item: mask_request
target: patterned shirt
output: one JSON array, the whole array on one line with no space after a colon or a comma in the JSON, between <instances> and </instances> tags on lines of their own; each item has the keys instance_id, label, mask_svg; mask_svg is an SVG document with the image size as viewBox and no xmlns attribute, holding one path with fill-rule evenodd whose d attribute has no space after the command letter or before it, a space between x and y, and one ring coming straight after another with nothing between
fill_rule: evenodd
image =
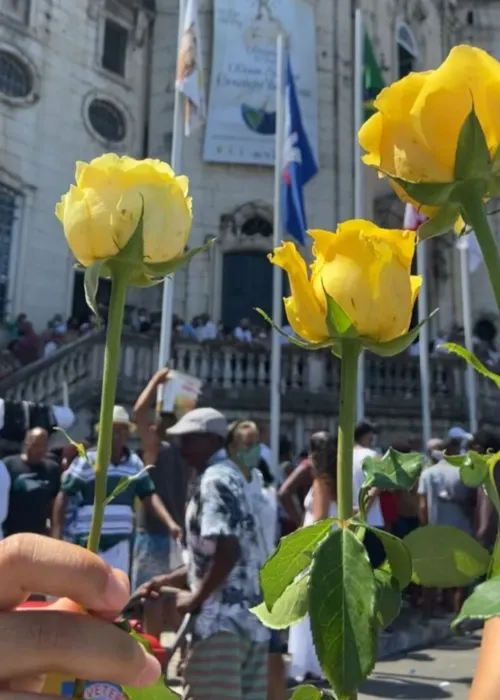
<instances>
[{"instance_id":1,"label":"patterned shirt","mask_svg":"<svg viewBox=\"0 0 500 700\"><path fill-rule=\"evenodd\" d=\"M155 492L154 485L148 473L144 472L140 477L133 479L127 489L120 493L105 508L100 547L103 551L132 536L134 517L134 502L137 496L142 499ZM63 475L62 490L69 496L78 497L79 501L77 513L72 525L72 530L77 544L86 545L90 530L93 509L95 486L95 472L93 466L96 460L96 451L91 451L87 453L88 461L78 456ZM111 494L123 477L135 477L145 467L137 455L127 449L118 464L109 464L107 474L107 497Z\"/></svg>"},{"instance_id":2,"label":"patterned shirt","mask_svg":"<svg viewBox=\"0 0 500 700\"><path fill-rule=\"evenodd\" d=\"M207 468L193 486L192 497L186 510L186 539L189 556L188 577L190 588L196 590L209 569L216 547L217 536L233 536L238 539L240 548L238 560L221 587L204 602L195 622L195 634L203 639L222 631L243 635L255 642L266 642L269 638L269 632L249 610L262 602L259 573L263 558L256 520L253 515L248 485L238 468L231 461L227 460Z\"/></svg>"}]
</instances>

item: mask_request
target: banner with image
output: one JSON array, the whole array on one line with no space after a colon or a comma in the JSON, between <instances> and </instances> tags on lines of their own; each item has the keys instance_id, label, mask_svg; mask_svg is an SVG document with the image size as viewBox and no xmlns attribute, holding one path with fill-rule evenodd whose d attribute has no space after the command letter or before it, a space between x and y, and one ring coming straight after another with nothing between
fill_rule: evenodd
<instances>
[{"instance_id":1,"label":"banner with image","mask_svg":"<svg viewBox=\"0 0 500 700\"><path fill-rule=\"evenodd\" d=\"M210 94L204 146L204 159L209 162L274 165L275 150L276 110L276 41L279 33L283 31L288 38L291 61L299 99L303 122L314 153L318 157L318 105L316 39L314 8L314 0L214 0L214 36Z\"/></svg>"}]
</instances>

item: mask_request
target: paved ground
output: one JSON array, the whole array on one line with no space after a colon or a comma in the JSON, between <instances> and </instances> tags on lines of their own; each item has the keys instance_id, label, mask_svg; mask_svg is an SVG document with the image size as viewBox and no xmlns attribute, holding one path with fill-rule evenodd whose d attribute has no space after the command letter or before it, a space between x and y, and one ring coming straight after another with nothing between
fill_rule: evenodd
<instances>
[{"instance_id":1,"label":"paved ground","mask_svg":"<svg viewBox=\"0 0 500 700\"><path fill-rule=\"evenodd\" d=\"M479 634L461 637L454 637L431 648L419 651L410 652L399 658L381 661L377 664L374 674L367 682L360 693L359 700L391 700L395 699L410 700L444 700L449 698L455 700L466 700L476 662L480 639Z\"/></svg>"}]
</instances>

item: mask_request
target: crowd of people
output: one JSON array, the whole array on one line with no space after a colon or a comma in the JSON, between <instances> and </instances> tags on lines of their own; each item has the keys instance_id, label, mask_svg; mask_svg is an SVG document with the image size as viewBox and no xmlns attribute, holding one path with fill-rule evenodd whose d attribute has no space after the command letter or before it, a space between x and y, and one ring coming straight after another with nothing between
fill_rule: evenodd
<instances>
[{"instance_id":1,"label":"crowd of people","mask_svg":"<svg viewBox=\"0 0 500 700\"><path fill-rule=\"evenodd\" d=\"M281 439L279 466L273 465L268 447L262 442L257 424L249 418L229 424L223 414L213 408L196 408L179 418L166 413L151 421L151 411L159 387L168 381L168 370L161 370L150 381L135 404L133 423L124 407L114 406L111 462L108 468L108 496L124 477L133 477L128 488L119 492L105 508L100 555L108 564L130 576L133 589L146 599L158 601L147 606L145 624L149 633L159 637L164 630L178 625L182 615L195 613L191 644L184 650L181 669L188 698L201 699L208 682L214 696L285 699L288 679L321 678L307 617L290 630L288 636L267 629L250 610L261 602L259 570L282 536L337 513L336 436L323 431L312 435L309 446L296 459L289 439ZM95 451L89 448L84 456L40 426L28 431L21 453L0 460L0 521L5 537L21 533L51 534L54 538L86 546L90 532L95 486ZM424 524L450 524L474 536L485 546L492 549L497 527L494 511L481 490L467 488L460 480L459 471L445 459L470 447L480 452L500 450L496 436L482 431L473 436L456 427L443 439L431 440L422 476L412 492L370 492L368 524L402 537ZM426 617L459 610L467 591L423 591L410 586L407 601ZM353 479L355 509L363 481L362 460L379 456L376 426L366 421L356 426ZM364 541L373 568L381 565L386 557L380 539L369 530ZM159 595L164 587L178 589L175 616ZM412 451L411 443L396 442L391 446L403 453ZM286 673L283 654L286 642L291 663ZM206 658L218 661L207 666Z\"/></svg>"}]
</instances>

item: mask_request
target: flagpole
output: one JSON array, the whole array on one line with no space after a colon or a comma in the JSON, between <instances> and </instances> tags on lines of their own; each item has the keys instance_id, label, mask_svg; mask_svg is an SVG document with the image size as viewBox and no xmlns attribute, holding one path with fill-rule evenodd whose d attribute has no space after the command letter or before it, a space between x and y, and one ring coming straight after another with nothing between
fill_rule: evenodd
<instances>
[{"instance_id":1,"label":"flagpole","mask_svg":"<svg viewBox=\"0 0 500 700\"><path fill-rule=\"evenodd\" d=\"M172 328L174 293L174 274L165 279L163 284L162 311L158 365L160 369L166 366L170 361L172 337ZM184 136L183 109L183 98L176 85L174 95L173 127L172 136L171 167L177 175L182 172L182 155ZM178 57L183 35L183 28L186 5L186 0L179 0L179 17L177 47L177 55ZM158 402L160 399L161 387L159 387Z\"/></svg>"},{"instance_id":2,"label":"flagpole","mask_svg":"<svg viewBox=\"0 0 500 700\"><path fill-rule=\"evenodd\" d=\"M355 127L354 146L354 219L360 219L364 218L364 177L362 159L362 151L358 138L358 133L363 123L363 51L364 41L363 18L361 8L357 7L355 11L354 24L354 123ZM361 353L358 362L358 371L356 413L358 422L364 418L365 412L365 354Z\"/></svg>"},{"instance_id":3,"label":"flagpole","mask_svg":"<svg viewBox=\"0 0 500 700\"><path fill-rule=\"evenodd\" d=\"M277 38L276 53L276 135L275 149L274 194L273 245L274 249L281 244L282 234L282 183L283 155L285 132L285 58L286 49L284 33L280 33ZM277 330L272 328L272 344L270 386L270 439L274 473L278 473L279 460L281 398L281 348L280 335ZM273 288L272 319L278 328L282 328L282 294L283 290L282 271L278 265L273 265Z\"/></svg>"},{"instance_id":4,"label":"flagpole","mask_svg":"<svg viewBox=\"0 0 500 700\"><path fill-rule=\"evenodd\" d=\"M425 450L432 435L431 413L430 374L430 365L429 350L430 340L429 323L424 323L419 332L419 355L421 398L421 412L423 443ZM417 273L422 276L422 284L418 299L418 318L419 322L425 319L429 316L428 302L428 291L426 270L427 262L427 252L426 243L422 241L417 246Z\"/></svg>"},{"instance_id":5,"label":"flagpole","mask_svg":"<svg viewBox=\"0 0 500 700\"><path fill-rule=\"evenodd\" d=\"M463 319L463 323L466 349L472 353L474 352L473 343L473 335L471 305L471 297L469 263L469 242L465 235L459 242L460 267ZM466 365L466 380L469 420L469 432L475 433L478 427L477 404L477 392L475 370L468 362Z\"/></svg>"}]
</instances>

